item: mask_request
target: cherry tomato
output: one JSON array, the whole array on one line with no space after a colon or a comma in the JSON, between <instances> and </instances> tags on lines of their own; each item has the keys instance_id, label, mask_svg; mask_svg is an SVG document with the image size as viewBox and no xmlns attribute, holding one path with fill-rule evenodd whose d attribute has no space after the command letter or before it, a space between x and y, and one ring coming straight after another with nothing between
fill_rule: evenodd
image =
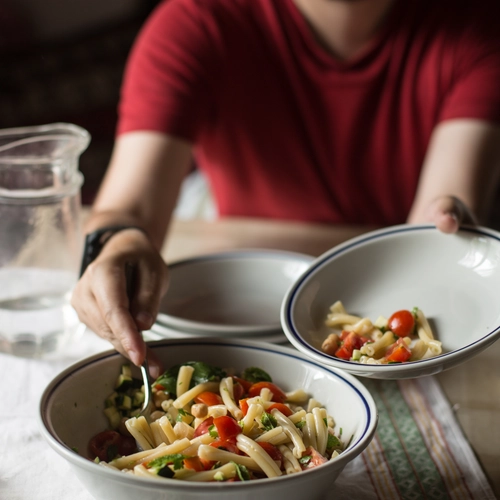
<instances>
[{"instance_id":1,"label":"cherry tomato","mask_svg":"<svg viewBox=\"0 0 500 500\"><path fill-rule=\"evenodd\" d=\"M277 447L270 443L266 442L259 442L258 444L262 447L273 460L279 463L279 467L281 468L283 463L283 456L282 454Z\"/></svg>"},{"instance_id":2,"label":"cherry tomato","mask_svg":"<svg viewBox=\"0 0 500 500\"><path fill-rule=\"evenodd\" d=\"M318 451L311 447L308 447L303 454L303 456L310 456L311 458L309 462L305 465L302 466L303 469L309 469L323 464L327 462L327 459L321 455Z\"/></svg>"},{"instance_id":3,"label":"cherry tomato","mask_svg":"<svg viewBox=\"0 0 500 500\"><path fill-rule=\"evenodd\" d=\"M185 468L194 470L198 472L205 470L205 466L204 465L199 457L195 456L196 457L190 457L184 458L184 466Z\"/></svg>"},{"instance_id":4,"label":"cherry tomato","mask_svg":"<svg viewBox=\"0 0 500 500\"><path fill-rule=\"evenodd\" d=\"M249 406L248 403L248 399L250 398L239 399L239 406L244 415L246 415L248 411Z\"/></svg>"},{"instance_id":5,"label":"cherry tomato","mask_svg":"<svg viewBox=\"0 0 500 500\"><path fill-rule=\"evenodd\" d=\"M287 417L293 414L293 412L289 407L284 404L280 403L274 403L268 407L266 411L271 414L272 409L276 409L280 411L283 415L287 416Z\"/></svg>"},{"instance_id":6,"label":"cherry tomato","mask_svg":"<svg viewBox=\"0 0 500 500\"><path fill-rule=\"evenodd\" d=\"M234 438L243 431L240 426L233 418L227 416L222 416L214 418L213 422L217 430L219 437L220 441L225 441L229 439Z\"/></svg>"},{"instance_id":7,"label":"cherry tomato","mask_svg":"<svg viewBox=\"0 0 500 500\"><path fill-rule=\"evenodd\" d=\"M334 355L342 359L348 360L352 357L353 349L360 349L364 344L370 340L368 337L358 335L354 332L350 331L343 331L340 337L342 341L342 345L338 348Z\"/></svg>"},{"instance_id":8,"label":"cherry tomato","mask_svg":"<svg viewBox=\"0 0 500 500\"><path fill-rule=\"evenodd\" d=\"M337 349L334 355L334 356L345 360L349 360L352 356L353 349L350 349L343 345Z\"/></svg>"},{"instance_id":9,"label":"cherry tomato","mask_svg":"<svg viewBox=\"0 0 500 500\"><path fill-rule=\"evenodd\" d=\"M388 329L392 331L395 334L400 337L405 337L410 335L414 332L415 322L413 314L408 310L401 310L392 314L388 321Z\"/></svg>"},{"instance_id":10,"label":"cherry tomato","mask_svg":"<svg viewBox=\"0 0 500 500\"><path fill-rule=\"evenodd\" d=\"M233 383L233 393L234 399L235 401L239 401L243 396L245 393L245 391L243 387L240 383Z\"/></svg>"},{"instance_id":11,"label":"cherry tomato","mask_svg":"<svg viewBox=\"0 0 500 500\"><path fill-rule=\"evenodd\" d=\"M219 405L223 403L222 399L220 395L213 392L208 391L204 391L194 398L195 403L202 404L204 404L208 406Z\"/></svg>"},{"instance_id":12,"label":"cherry tomato","mask_svg":"<svg viewBox=\"0 0 500 500\"><path fill-rule=\"evenodd\" d=\"M239 383L243 387L244 391L244 393L247 393L252 384L253 383L246 380L236 376L233 376L233 381Z\"/></svg>"},{"instance_id":13,"label":"cherry tomato","mask_svg":"<svg viewBox=\"0 0 500 500\"><path fill-rule=\"evenodd\" d=\"M251 397L259 396L262 389L266 388L270 390L272 394L272 402L284 403L286 400L286 394L276 385L270 382L262 381L263 382L258 382L252 385L248 391L248 396Z\"/></svg>"},{"instance_id":14,"label":"cherry tomato","mask_svg":"<svg viewBox=\"0 0 500 500\"><path fill-rule=\"evenodd\" d=\"M136 451L136 444L134 439L129 436L123 436L116 431L108 430L98 434L91 439L89 443L89 451L92 458L98 457L100 460L108 462L119 455L127 455Z\"/></svg>"},{"instance_id":15,"label":"cherry tomato","mask_svg":"<svg viewBox=\"0 0 500 500\"><path fill-rule=\"evenodd\" d=\"M197 437L206 433L209 432L209 428L214 424L214 420L213 417L209 417L206 419L196 428L194 433L194 437Z\"/></svg>"},{"instance_id":16,"label":"cherry tomato","mask_svg":"<svg viewBox=\"0 0 500 500\"><path fill-rule=\"evenodd\" d=\"M402 338L401 338L387 350L385 355L385 359L390 362L404 362L409 360L411 356L411 351L406 344Z\"/></svg>"},{"instance_id":17,"label":"cherry tomato","mask_svg":"<svg viewBox=\"0 0 500 500\"><path fill-rule=\"evenodd\" d=\"M210 446L221 449L240 455L242 454L238 447L237 446L235 437L224 440L218 439L209 444L211 445Z\"/></svg>"}]
</instances>

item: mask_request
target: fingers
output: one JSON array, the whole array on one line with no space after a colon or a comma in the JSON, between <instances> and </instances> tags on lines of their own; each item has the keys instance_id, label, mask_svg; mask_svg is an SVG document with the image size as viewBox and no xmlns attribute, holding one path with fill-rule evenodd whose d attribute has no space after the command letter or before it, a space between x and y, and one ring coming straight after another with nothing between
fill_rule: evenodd
<instances>
[{"instance_id":1,"label":"fingers","mask_svg":"<svg viewBox=\"0 0 500 500\"><path fill-rule=\"evenodd\" d=\"M167 267L161 259L153 265L148 261L140 261L137 265L135 286L132 296L132 302L130 308L132 315L139 329L144 330L150 329L154 322L158 313L161 297L166 292L167 276Z\"/></svg>"},{"instance_id":2,"label":"fingers","mask_svg":"<svg viewBox=\"0 0 500 500\"><path fill-rule=\"evenodd\" d=\"M88 268L77 284L73 293L72 304L82 322L98 335L108 341L121 353L138 366L142 364L147 354L152 377L163 369L157 357L147 350L140 331L151 328L157 314L161 296L166 291L167 275L167 268L160 255L144 237L142 233L137 232L135 237L132 233L118 241L118 236L114 237L113 247L111 243ZM135 273L135 282L132 290L127 290L126 268L129 263L133 266Z\"/></svg>"},{"instance_id":3,"label":"fingers","mask_svg":"<svg viewBox=\"0 0 500 500\"><path fill-rule=\"evenodd\" d=\"M458 198L451 196L445 196L438 198L429 206L428 213L428 221L435 224L437 228L444 233L453 233L457 232L462 224L476 224L475 217L466 205Z\"/></svg>"}]
</instances>

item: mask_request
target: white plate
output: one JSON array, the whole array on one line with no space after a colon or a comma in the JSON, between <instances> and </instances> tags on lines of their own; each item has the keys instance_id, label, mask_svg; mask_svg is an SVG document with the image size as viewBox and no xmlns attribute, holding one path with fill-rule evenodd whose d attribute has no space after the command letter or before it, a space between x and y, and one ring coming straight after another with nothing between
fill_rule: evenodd
<instances>
[{"instance_id":1,"label":"white plate","mask_svg":"<svg viewBox=\"0 0 500 500\"><path fill-rule=\"evenodd\" d=\"M471 358L500 338L500 233L481 227L464 227L455 235L442 234L434 226L415 226L401 225L369 233L339 245L319 257L288 291L281 312L282 326L290 342L298 349L317 361L361 376L394 379L415 377L434 374ZM322 342L329 332L324 323L330 306L339 299L349 313L375 320L381 315L387 317L394 311L419 307L430 320L443 347L444 354L428 359L398 364L370 365L347 361L327 355L320 350Z\"/></svg>"},{"instance_id":2,"label":"white plate","mask_svg":"<svg viewBox=\"0 0 500 500\"><path fill-rule=\"evenodd\" d=\"M199 337L204 338L209 337L206 335L202 335L195 333L183 332L178 330L172 329L158 323L155 323L151 330L143 332L145 340L176 339L184 339ZM279 332L240 337L242 340L247 339L274 344L289 344L289 340L282 330L278 331Z\"/></svg>"},{"instance_id":3,"label":"white plate","mask_svg":"<svg viewBox=\"0 0 500 500\"><path fill-rule=\"evenodd\" d=\"M268 250L237 250L235 251L211 254L176 262L169 266L169 287L161 303L157 323L172 329L192 334L225 336L274 334L281 331L280 320L280 309L285 293L295 280L307 269L313 258L307 255L291 252Z\"/></svg>"}]
</instances>

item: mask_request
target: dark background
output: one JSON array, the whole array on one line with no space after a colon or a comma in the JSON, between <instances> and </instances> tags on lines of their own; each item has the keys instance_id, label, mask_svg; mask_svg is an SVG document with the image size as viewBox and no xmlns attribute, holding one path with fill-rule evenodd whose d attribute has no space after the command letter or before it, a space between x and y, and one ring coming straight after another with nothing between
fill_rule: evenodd
<instances>
[{"instance_id":1,"label":"dark background","mask_svg":"<svg viewBox=\"0 0 500 500\"><path fill-rule=\"evenodd\" d=\"M84 204L91 203L102 178L110 157L115 131L119 93L125 62L132 44L143 22L160 0L1 0L0 5L0 128L36 125L57 122L69 122L82 126L90 132L92 139L89 147L80 159L80 168L86 179L81 193Z\"/></svg>"}]
</instances>

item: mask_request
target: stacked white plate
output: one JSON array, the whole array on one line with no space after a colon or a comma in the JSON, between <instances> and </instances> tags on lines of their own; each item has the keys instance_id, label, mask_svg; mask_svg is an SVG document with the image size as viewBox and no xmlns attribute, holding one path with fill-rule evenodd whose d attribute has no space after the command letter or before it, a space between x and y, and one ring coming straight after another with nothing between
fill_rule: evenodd
<instances>
[{"instance_id":1,"label":"stacked white plate","mask_svg":"<svg viewBox=\"0 0 500 500\"><path fill-rule=\"evenodd\" d=\"M308 268L314 257L298 253L272 250L237 250L233 251L206 255L179 261L169 266L169 285L168 290L162 301L156 323L148 334L150 338L184 338L197 336L234 337L251 339L273 343L288 343L280 323L280 311L283 298L290 287Z\"/></svg>"}]
</instances>

